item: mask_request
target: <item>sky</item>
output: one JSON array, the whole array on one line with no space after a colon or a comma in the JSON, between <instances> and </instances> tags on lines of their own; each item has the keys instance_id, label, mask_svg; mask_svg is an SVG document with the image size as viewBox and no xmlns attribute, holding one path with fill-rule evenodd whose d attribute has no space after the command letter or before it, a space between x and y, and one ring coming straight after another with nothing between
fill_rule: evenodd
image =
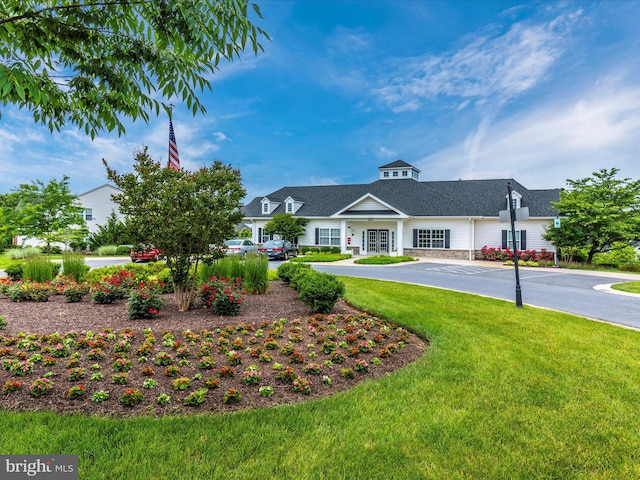
<instances>
[{"instance_id":1,"label":"sky","mask_svg":"<svg viewBox=\"0 0 640 480\"><path fill-rule=\"evenodd\" d=\"M173 122L182 167L192 171L218 160L240 170L247 202L286 186L370 183L378 178L380 166L401 159L421 170L420 181L512 178L530 189L565 188L567 179L582 179L601 169L619 168L621 178L640 179L640 2L635 0L515 2L503 1L370 0L258 0L264 18L252 19L272 37L263 43L264 53L244 53L239 60L222 64L212 79L212 90L200 95L208 113L193 117L186 105L174 100ZM168 155L168 117L163 113L147 122L126 123L126 135L105 132L93 140L72 125L54 133L35 123L30 112L6 105L0 119L0 193L7 193L21 184L68 177L72 192L79 194L108 183L102 158L119 173L131 172L135 151L147 146L153 159L165 163Z\"/></svg>"}]
</instances>

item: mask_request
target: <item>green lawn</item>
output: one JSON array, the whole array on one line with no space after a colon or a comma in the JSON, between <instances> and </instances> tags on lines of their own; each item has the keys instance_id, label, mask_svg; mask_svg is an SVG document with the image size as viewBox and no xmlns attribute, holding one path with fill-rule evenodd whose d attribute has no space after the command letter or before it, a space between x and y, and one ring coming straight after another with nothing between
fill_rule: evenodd
<instances>
[{"instance_id":1,"label":"green lawn","mask_svg":"<svg viewBox=\"0 0 640 480\"><path fill-rule=\"evenodd\" d=\"M615 284L610 287L612 288L621 291L623 291L633 293L640 294L640 282L624 282L626 283Z\"/></svg>"},{"instance_id":2,"label":"green lawn","mask_svg":"<svg viewBox=\"0 0 640 480\"><path fill-rule=\"evenodd\" d=\"M43 413L16 414L3 412L0 421L0 450L4 453L79 454L80 479L353 479L536 479L543 478L640 479L640 414L640 332L555 312L527 307L518 310L513 303L424 287L344 277L348 300L357 306L390 319L430 339L431 345L421 360L379 380L367 382L347 392L319 401L232 414L161 418L102 418L66 417Z\"/></svg>"}]
</instances>

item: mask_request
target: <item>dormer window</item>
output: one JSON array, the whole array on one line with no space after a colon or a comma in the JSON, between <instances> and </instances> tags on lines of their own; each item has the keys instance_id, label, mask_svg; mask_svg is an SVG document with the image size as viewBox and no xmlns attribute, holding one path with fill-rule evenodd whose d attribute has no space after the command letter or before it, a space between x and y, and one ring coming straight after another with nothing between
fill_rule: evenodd
<instances>
[{"instance_id":1,"label":"dormer window","mask_svg":"<svg viewBox=\"0 0 640 480\"><path fill-rule=\"evenodd\" d=\"M288 213L293 213L293 210L294 206L293 202L287 202L286 207L287 214Z\"/></svg>"},{"instance_id":2,"label":"dormer window","mask_svg":"<svg viewBox=\"0 0 640 480\"><path fill-rule=\"evenodd\" d=\"M398 177L398 171L393 171L392 175L394 176L392 177Z\"/></svg>"},{"instance_id":3,"label":"dormer window","mask_svg":"<svg viewBox=\"0 0 640 480\"><path fill-rule=\"evenodd\" d=\"M407 170L403 170L402 172L402 176L404 177L408 177L408 172Z\"/></svg>"},{"instance_id":4,"label":"dormer window","mask_svg":"<svg viewBox=\"0 0 640 480\"><path fill-rule=\"evenodd\" d=\"M389 177L389 173L388 171L384 171L383 173L383 177L387 178Z\"/></svg>"},{"instance_id":5,"label":"dormer window","mask_svg":"<svg viewBox=\"0 0 640 480\"><path fill-rule=\"evenodd\" d=\"M511 205L509 205L509 196L507 195L506 197L507 209L516 209L521 208L521 205L522 195L512 190L512 194Z\"/></svg>"},{"instance_id":6,"label":"dormer window","mask_svg":"<svg viewBox=\"0 0 640 480\"><path fill-rule=\"evenodd\" d=\"M265 202L266 203L263 203L262 213L267 214L269 213L269 204Z\"/></svg>"}]
</instances>

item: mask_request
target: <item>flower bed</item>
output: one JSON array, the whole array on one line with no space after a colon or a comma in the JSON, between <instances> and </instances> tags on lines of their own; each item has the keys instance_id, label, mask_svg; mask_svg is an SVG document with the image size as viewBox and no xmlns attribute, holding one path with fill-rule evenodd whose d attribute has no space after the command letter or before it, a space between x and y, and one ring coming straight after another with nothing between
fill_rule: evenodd
<instances>
[{"instance_id":1,"label":"flower bed","mask_svg":"<svg viewBox=\"0 0 640 480\"><path fill-rule=\"evenodd\" d=\"M62 296L52 297L48 303L24 302L16 303L0 296L0 307L7 325L0 330L0 360L4 368L0 369L0 385L7 385L0 397L0 406L7 409L28 411L46 409L61 412L83 412L89 414L122 415L228 411L301 401L332 394L351 387L362 380L374 378L405 365L422 355L426 343L407 331L360 313L340 301L330 315L312 315L293 290L281 282L272 282L266 295L247 295L239 317L213 317L210 310L178 311L170 296L166 296L167 305L156 318L128 320L126 299L119 299L110 304L94 304L87 301L67 303ZM346 340L351 334L357 337L358 358L348 356L352 347ZM290 368L295 376L290 383L278 380L278 373ZM164 371L170 366L178 368L179 377L167 376ZM29 366L26 375L15 376L20 364ZM353 378L342 377L343 368L356 370ZM231 390L239 392L239 396L225 402L225 395ZM223 369L235 369L234 375L224 374ZM179 383L183 388L175 388L173 381L184 378ZM368 365L368 372L356 365Z\"/></svg>"}]
</instances>

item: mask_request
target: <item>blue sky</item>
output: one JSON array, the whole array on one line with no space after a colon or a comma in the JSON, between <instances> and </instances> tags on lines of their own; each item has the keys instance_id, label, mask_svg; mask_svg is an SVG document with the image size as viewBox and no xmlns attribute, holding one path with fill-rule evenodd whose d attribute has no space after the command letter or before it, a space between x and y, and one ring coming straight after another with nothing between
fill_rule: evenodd
<instances>
[{"instance_id":1,"label":"blue sky","mask_svg":"<svg viewBox=\"0 0 640 480\"><path fill-rule=\"evenodd\" d=\"M514 178L529 188L566 187L566 179L581 179L602 168L619 168L621 177L640 178L640 2L619 0L596 2L420 1L263 0L259 3L264 19L256 22L272 36L258 56L248 53L239 61L221 65L221 71L212 78L213 91L203 94L207 115L192 117L186 106L175 101L174 124L182 167L192 171L217 159L240 169L248 201L284 186L368 183L378 178L377 167L400 158L422 170L420 180ZM71 127L54 134L35 124L29 112L3 106L0 130L3 152L0 161L0 193L6 193L21 183L69 176L72 190L78 194L108 182L101 158L121 173L131 170L134 150L146 145L156 160L167 161L168 119L164 116L128 125L125 137L105 133L93 140Z\"/></svg>"}]
</instances>

